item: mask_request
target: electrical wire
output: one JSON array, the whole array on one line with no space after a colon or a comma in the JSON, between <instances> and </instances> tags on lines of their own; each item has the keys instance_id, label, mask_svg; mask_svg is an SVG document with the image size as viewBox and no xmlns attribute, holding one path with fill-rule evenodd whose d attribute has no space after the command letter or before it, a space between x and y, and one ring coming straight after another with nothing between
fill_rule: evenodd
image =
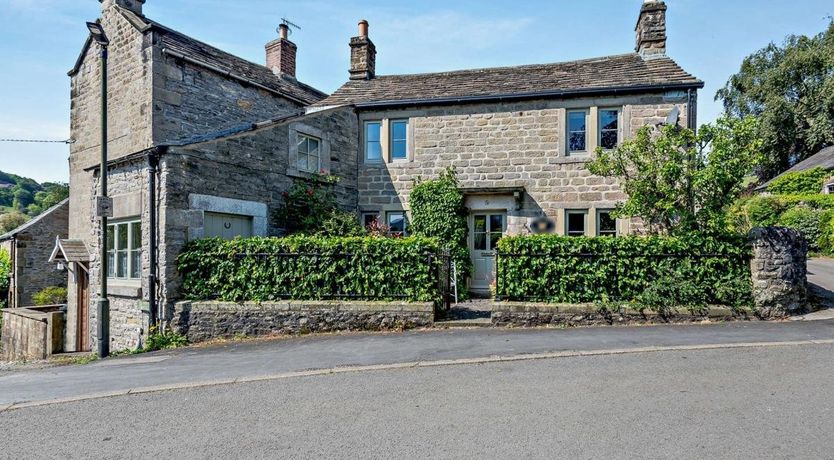
<instances>
[{"instance_id":1,"label":"electrical wire","mask_svg":"<svg viewBox=\"0 0 834 460\"><path fill-rule=\"evenodd\" d=\"M0 142L28 143L56 143L71 144L75 141L71 139L65 140L46 140L24 139L0 139Z\"/></svg>"}]
</instances>

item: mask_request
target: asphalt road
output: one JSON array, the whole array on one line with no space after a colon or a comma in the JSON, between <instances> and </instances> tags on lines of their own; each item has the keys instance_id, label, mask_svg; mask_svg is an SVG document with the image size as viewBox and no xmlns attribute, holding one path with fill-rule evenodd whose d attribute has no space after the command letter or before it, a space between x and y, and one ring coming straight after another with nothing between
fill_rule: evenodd
<instances>
[{"instance_id":1,"label":"asphalt road","mask_svg":"<svg viewBox=\"0 0 834 460\"><path fill-rule=\"evenodd\" d=\"M827 258L808 259L808 281L813 292L831 302L834 301L834 259Z\"/></svg>"},{"instance_id":2,"label":"asphalt road","mask_svg":"<svg viewBox=\"0 0 834 460\"><path fill-rule=\"evenodd\" d=\"M122 394L150 389L243 381L314 370L325 370L355 366L371 366L404 363L429 363L439 361L556 353L621 351L657 347L727 346L748 343L833 340L834 336L834 320L786 323L758 322L739 322L709 325L518 330L487 329L473 330L439 330L389 334L355 334L306 337L187 349L110 359L88 365L41 369L18 369L0 372L0 412L10 405L30 404L48 400Z\"/></svg>"},{"instance_id":3,"label":"asphalt road","mask_svg":"<svg viewBox=\"0 0 834 460\"><path fill-rule=\"evenodd\" d=\"M3 442L0 457L14 459L39 458L428 458L832 458L834 451L833 344L803 345L586 356L472 365L396 369L316 376L150 393L20 409L0 413Z\"/></svg>"}]
</instances>

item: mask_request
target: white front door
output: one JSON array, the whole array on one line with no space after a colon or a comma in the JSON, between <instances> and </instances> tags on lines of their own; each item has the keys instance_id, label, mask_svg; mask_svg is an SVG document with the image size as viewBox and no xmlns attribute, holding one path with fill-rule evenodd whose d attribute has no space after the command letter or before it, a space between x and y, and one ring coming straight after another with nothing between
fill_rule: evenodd
<instances>
[{"instance_id":1,"label":"white front door","mask_svg":"<svg viewBox=\"0 0 834 460\"><path fill-rule=\"evenodd\" d=\"M473 273L470 287L473 292L485 294L490 293L490 287L495 279L495 248L506 230L506 212L474 212L471 218L470 248L473 265Z\"/></svg>"}]
</instances>

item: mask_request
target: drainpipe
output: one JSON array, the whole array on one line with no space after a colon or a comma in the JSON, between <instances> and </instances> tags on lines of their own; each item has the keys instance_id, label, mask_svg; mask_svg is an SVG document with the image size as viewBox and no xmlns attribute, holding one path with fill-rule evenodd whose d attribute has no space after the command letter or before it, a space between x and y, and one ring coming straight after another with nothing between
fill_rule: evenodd
<instances>
[{"instance_id":1,"label":"drainpipe","mask_svg":"<svg viewBox=\"0 0 834 460\"><path fill-rule=\"evenodd\" d=\"M157 313L157 301L156 297L157 291L157 270L158 266L157 255L157 213L156 190L156 180L158 172L158 155L156 150L148 154L148 164L149 168L148 175L149 227L149 255L150 263L148 279L149 323L151 326L157 324L160 317Z\"/></svg>"}]
</instances>

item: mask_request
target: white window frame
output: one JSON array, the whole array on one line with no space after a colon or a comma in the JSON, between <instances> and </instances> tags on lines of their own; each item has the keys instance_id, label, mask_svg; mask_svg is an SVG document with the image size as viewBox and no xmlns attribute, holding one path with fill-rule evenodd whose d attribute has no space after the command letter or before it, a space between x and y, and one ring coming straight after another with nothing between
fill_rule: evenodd
<instances>
[{"instance_id":1,"label":"white window frame","mask_svg":"<svg viewBox=\"0 0 834 460\"><path fill-rule=\"evenodd\" d=\"M566 135L565 144L565 151L567 156L580 156L589 154L590 132L590 109L571 109L566 111L565 120ZM575 113L580 113L584 115L585 119L585 150L571 150L571 134L572 132L570 123L571 115Z\"/></svg>"},{"instance_id":2,"label":"white window frame","mask_svg":"<svg viewBox=\"0 0 834 460\"><path fill-rule=\"evenodd\" d=\"M297 147L296 166L300 172L317 173L322 170L322 158L321 158L323 143L321 138L314 136L298 132L296 145ZM309 158L312 157L316 159L316 167L312 169L299 167L299 161L302 157L302 156L307 158L307 165L309 162ZM314 141L318 144L314 154L309 153L309 145L310 141ZM299 147L303 140L306 142L308 152L303 153Z\"/></svg>"},{"instance_id":3,"label":"white window frame","mask_svg":"<svg viewBox=\"0 0 834 460\"><path fill-rule=\"evenodd\" d=\"M404 211L387 211L385 215L385 224L389 229L389 234L393 235L395 233L391 230L391 217L395 215L402 215L404 223L403 228L402 236L408 236L408 228L409 224L408 217L407 213L403 210Z\"/></svg>"},{"instance_id":4,"label":"white window frame","mask_svg":"<svg viewBox=\"0 0 834 460\"><path fill-rule=\"evenodd\" d=\"M605 213L611 214L614 211L611 209L596 209L596 236L605 236L618 237L619 235L618 223L618 219L614 218L615 225L613 234L607 234L603 235L601 228L601 215Z\"/></svg>"},{"instance_id":5,"label":"white window frame","mask_svg":"<svg viewBox=\"0 0 834 460\"><path fill-rule=\"evenodd\" d=\"M107 278L115 280L129 280L131 281L140 280L142 276L142 238L141 219L134 218L132 219L125 219L108 223L107 229L109 234L112 227L112 241L113 249L107 249L108 263L108 269ZM126 252L127 262L126 260L125 276L118 276L118 257L121 252ZM119 248L118 229L123 226L127 228L127 248ZM139 265L138 269L137 276L133 276L134 262L134 254L138 254L138 261ZM139 224L138 246L133 248L136 236L134 230L135 224ZM111 239L108 234L108 247L111 242Z\"/></svg>"},{"instance_id":6,"label":"white window frame","mask_svg":"<svg viewBox=\"0 0 834 460\"><path fill-rule=\"evenodd\" d=\"M398 119L393 119L389 120L389 130L388 149L391 161L406 161L409 159L410 139L410 120L406 118L400 118ZM405 139L396 140L394 136L394 125L398 123L405 123ZM404 141L405 144L404 157L395 157L394 143L398 141Z\"/></svg>"},{"instance_id":7,"label":"white window frame","mask_svg":"<svg viewBox=\"0 0 834 460\"><path fill-rule=\"evenodd\" d=\"M606 111L609 112L617 112L617 143L615 148L621 144L622 140L622 126L623 120L622 113L622 109L617 107L606 107L597 109L597 145L604 150L614 150L612 149L606 149L602 144L603 135L602 118L601 113Z\"/></svg>"},{"instance_id":8,"label":"white window frame","mask_svg":"<svg viewBox=\"0 0 834 460\"><path fill-rule=\"evenodd\" d=\"M588 215L589 213L587 209L570 209L565 211L564 229L565 236L574 237L587 236L588 230ZM581 235L577 234L572 234L570 230L570 215L583 215L583 232Z\"/></svg>"},{"instance_id":9,"label":"white window frame","mask_svg":"<svg viewBox=\"0 0 834 460\"><path fill-rule=\"evenodd\" d=\"M385 153L383 146L383 124L382 120L368 120L363 123L363 149L364 161L367 163L380 163L384 162ZM373 141L379 144L379 158L375 158L373 159L369 158L369 151L368 146L370 141L368 139L368 126L373 124L379 125L379 141Z\"/></svg>"},{"instance_id":10,"label":"white window frame","mask_svg":"<svg viewBox=\"0 0 834 460\"><path fill-rule=\"evenodd\" d=\"M825 194L830 194L834 195L834 182L830 183L829 183L824 186L824 190Z\"/></svg>"}]
</instances>

